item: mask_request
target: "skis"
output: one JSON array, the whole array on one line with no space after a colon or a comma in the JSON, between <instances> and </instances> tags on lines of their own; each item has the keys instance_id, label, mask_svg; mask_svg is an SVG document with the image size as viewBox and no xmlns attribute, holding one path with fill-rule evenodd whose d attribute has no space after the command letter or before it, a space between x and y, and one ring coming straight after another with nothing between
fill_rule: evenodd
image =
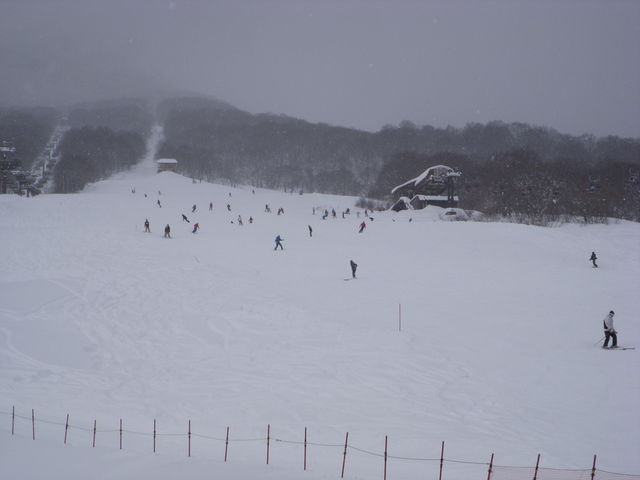
<instances>
[{"instance_id":1,"label":"skis","mask_svg":"<svg viewBox=\"0 0 640 480\"><path fill-rule=\"evenodd\" d=\"M636 347L634 346L617 346L615 347L603 347L603 349L608 350L635 350Z\"/></svg>"}]
</instances>

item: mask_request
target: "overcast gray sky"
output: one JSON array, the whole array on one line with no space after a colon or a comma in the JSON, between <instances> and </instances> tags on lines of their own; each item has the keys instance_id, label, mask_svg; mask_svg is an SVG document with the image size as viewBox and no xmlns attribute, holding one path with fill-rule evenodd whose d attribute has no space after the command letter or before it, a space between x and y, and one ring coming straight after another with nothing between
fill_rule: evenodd
<instances>
[{"instance_id":1,"label":"overcast gray sky","mask_svg":"<svg viewBox=\"0 0 640 480\"><path fill-rule=\"evenodd\" d=\"M516 121L549 126L566 133L640 137L640 0L498 1L319 0L315 1L95 0L0 0L0 104L59 104L124 95L157 94L174 90L207 93L248 111L281 113L313 121L373 130L408 119L420 124L464 126L467 122Z\"/></svg>"}]
</instances>

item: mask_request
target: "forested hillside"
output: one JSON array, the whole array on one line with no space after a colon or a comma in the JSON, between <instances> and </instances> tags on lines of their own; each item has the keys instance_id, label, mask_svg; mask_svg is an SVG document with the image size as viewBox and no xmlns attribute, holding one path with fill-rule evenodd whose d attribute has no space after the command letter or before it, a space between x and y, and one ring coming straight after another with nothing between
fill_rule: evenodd
<instances>
[{"instance_id":1,"label":"forested hillside","mask_svg":"<svg viewBox=\"0 0 640 480\"><path fill-rule=\"evenodd\" d=\"M55 189L56 193L69 193L81 191L86 184L107 178L114 173L129 168L140 160L145 151L145 143L144 138L140 133L121 131L114 131L106 127L85 127L80 129L72 129L66 134L60 147L61 151L61 159L54 170Z\"/></svg>"},{"instance_id":2,"label":"forested hillside","mask_svg":"<svg viewBox=\"0 0 640 480\"><path fill-rule=\"evenodd\" d=\"M207 180L249 184L270 188L368 196L391 201L390 188L418 175L429 166L441 163L463 170L459 191L462 207L515 217L521 214L537 223L543 218L566 214L597 218L612 216L640 220L638 173L640 166L640 140L615 137L597 138L591 135L575 136L562 134L552 129L519 123L469 124L463 128L420 126L404 121L398 127L386 126L376 133L322 124L315 124L289 117L269 114L252 115L223 102L189 98L165 102L160 109L164 123L165 141L159 154L179 159L179 169L186 175Z\"/></svg>"}]
</instances>

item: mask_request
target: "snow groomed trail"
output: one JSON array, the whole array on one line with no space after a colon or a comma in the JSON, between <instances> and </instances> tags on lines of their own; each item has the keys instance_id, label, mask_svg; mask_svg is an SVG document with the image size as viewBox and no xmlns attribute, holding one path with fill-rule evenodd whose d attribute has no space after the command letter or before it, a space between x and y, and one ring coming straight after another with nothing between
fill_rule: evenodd
<instances>
[{"instance_id":1,"label":"snow groomed trail","mask_svg":"<svg viewBox=\"0 0 640 480\"><path fill-rule=\"evenodd\" d=\"M636 296L640 277L639 225L627 222L604 225L545 228L508 224L439 221L440 208L431 207L419 212L376 212L362 234L356 233L365 213L354 207L355 198L315 194L297 194L199 183L172 173L157 174L150 156L133 170L87 187L82 194L26 197L0 196L0 396L4 413L14 405L25 415L33 408L44 417L61 419L69 412L79 423L116 426L121 417L131 430L148 432L154 418L165 432L184 432L189 418L199 434L222 438L228 425L236 439L263 438L269 423L278 438L301 441L306 426L317 444L344 444L345 431L362 450L382 453L384 435L389 436L393 455L410 458L439 457L441 441L446 440L448 458L476 461L481 465L450 465L446 478L483 478L492 451L503 465L531 465L540 452L546 467L585 468L597 452L601 470L640 473L639 357L636 350L611 352L596 347L605 313L614 308L621 345L638 345L640 337ZM275 443L269 468L278 469L276 478L300 478L301 446ZM308 478L337 478L342 451L316 447ZM262 442L234 443L233 460L263 476L264 446ZM344 478L377 478L382 470L379 458L353 453ZM389 478L423 478L437 471L438 463L395 461ZM147 460L127 458L140 466L153 464L147 439L132 437L126 446ZM224 447L194 441L193 458L205 458ZM164 455L183 455L183 439L163 438ZM7 470L26 448L11 447L0 455ZM351 258L359 265L357 280L346 282ZM59 429L51 427L40 434L58 443ZM597 251L601 268L590 268L590 251ZM102 478L118 478L122 467L112 466ZM274 237L282 235L285 251L274 251ZM337 210L337 218L320 219L324 208ZM233 473L227 463L228 478L247 478L246 471ZM161 238L165 224L171 224L172 240ZM143 233L145 217L151 222L151 233ZM399 304L402 312L402 332L398 331ZM202 230L191 234L195 221Z\"/></svg>"}]
</instances>

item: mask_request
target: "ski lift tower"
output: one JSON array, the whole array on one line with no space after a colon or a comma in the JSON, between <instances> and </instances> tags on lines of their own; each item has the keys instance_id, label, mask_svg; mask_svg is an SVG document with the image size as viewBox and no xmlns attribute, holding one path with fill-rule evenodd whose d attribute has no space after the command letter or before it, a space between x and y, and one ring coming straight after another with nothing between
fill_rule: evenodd
<instances>
[{"instance_id":1,"label":"ski lift tower","mask_svg":"<svg viewBox=\"0 0 640 480\"><path fill-rule=\"evenodd\" d=\"M19 169L21 166L21 162L17 159L13 158L16 152L16 148L7 141L2 141L0 144L0 194L6 194L9 178L12 174L12 171Z\"/></svg>"}]
</instances>

